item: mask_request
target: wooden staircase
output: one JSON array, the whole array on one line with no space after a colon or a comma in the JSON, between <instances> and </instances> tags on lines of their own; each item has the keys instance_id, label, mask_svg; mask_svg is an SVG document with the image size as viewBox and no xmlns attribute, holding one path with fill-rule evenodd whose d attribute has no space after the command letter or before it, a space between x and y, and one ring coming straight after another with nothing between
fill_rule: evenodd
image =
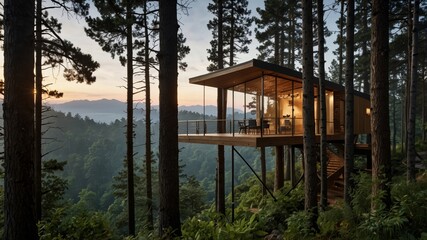
<instances>
[{"instance_id":1,"label":"wooden staircase","mask_svg":"<svg viewBox=\"0 0 427 240\"><path fill-rule=\"evenodd\" d=\"M343 185L344 167L344 160L343 153L344 155L343 146L336 144L327 147L326 153L328 158L327 172L328 178L328 200L331 205L338 199L342 199L343 197L344 183Z\"/></svg>"},{"instance_id":2,"label":"wooden staircase","mask_svg":"<svg viewBox=\"0 0 427 240\"><path fill-rule=\"evenodd\" d=\"M332 185L333 185L336 180L338 180L343 177L344 169L344 160L342 156L340 156L329 149L327 149L328 163L327 167L328 179L328 183Z\"/></svg>"}]
</instances>

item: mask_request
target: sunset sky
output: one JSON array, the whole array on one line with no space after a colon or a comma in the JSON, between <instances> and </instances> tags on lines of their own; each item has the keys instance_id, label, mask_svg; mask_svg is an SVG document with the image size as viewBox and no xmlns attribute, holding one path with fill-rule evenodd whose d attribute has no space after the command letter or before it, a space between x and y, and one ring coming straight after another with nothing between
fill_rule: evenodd
<instances>
[{"instance_id":1,"label":"sunset sky","mask_svg":"<svg viewBox=\"0 0 427 240\"><path fill-rule=\"evenodd\" d=\"M64 92L64 97L60 99L50 99L46 101L53 103L64 102L80 99L93 100L105 98L108 99L117 99L121 101L126 101L126 89L122 86L125 86L126 69L120 65L117 58L112 59L109 53L103 52L97 43L85 35L84 29L86 24L84 19L67 16L60 12L53 16L60 18L63 24L63 28L61 36L65 39L69 40L82 49L83 52L90 53L96 61L100 62L100 67L95 73L97 80L92 85L80 84L73 82L68 82L62 78L62 70L55 69L49 70L44 73L45 81L53 84L48 88ZM211 32L207 28L208 21L214 17L207 10L208 0L199 0L191 3L188 16L181 13L178 17L182 31L187 39L187 45L191 47L191 52L184 60L189 64L186 72L179 71L178 82L179 105L194 105L203 103L203 88L200 86L188 84L188 78L207 73L206 67L209 65L206 49L210 48L209 42L212 37ZM252 30L252 36L253 40L248 54L242 55L238 55L238 62L242 62L250 60L257 57L257 52L256 47L258 44ZM206 88L206 104L216 104L216 90L211 88ZM158 80L152 80L152 104L158 104ZM256 7L263 7L263 1L249 1L249 7L252 11L252 15L258 16L256 11ZM336 47L329 47L329 52L326 57L327 63L327 67L332 59L332 50ZM331 16L337 15L333 13L326 13L325 17L328 22L334 22ZM135 96L136 101L141 101L144 97L143 92ZM332 32L337 30L336 24L329 24L329 28ZM326 40L331 43L335 38L335 36ZM138 81L142 77L136 77L134 81ZM158 73L151 72L156 75Z\"/></svg>"}]
</instances>

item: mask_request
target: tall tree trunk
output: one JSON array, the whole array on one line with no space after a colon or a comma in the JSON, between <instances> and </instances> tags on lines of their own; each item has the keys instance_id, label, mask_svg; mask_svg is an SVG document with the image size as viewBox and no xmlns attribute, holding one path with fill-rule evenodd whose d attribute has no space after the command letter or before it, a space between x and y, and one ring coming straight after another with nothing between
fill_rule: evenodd
<instances>
[{"instance_id":1,"label":"tall tree trunk","mask_svg":"<svg viewBox=\"0 0 427 240\"><path fill-rule=\"evenodd\" d=\"M159 68L159 86L160 92L159 96L160 108L160 120L159 151L159 176L160 198L160 215L159 226L161 235L170 229L173 236L181 236L180 222L179 199L179 176L178 153L178 120L177 115L178 111L177 92L177 86L178 68L177 63L178 59L177 54L177 47L178 43L177 36L178 31L177 12L177 0L160 0L159 4L160 10L160 39Z\"/></svg>"},{"instance_id":2,"label":"tall tree trunk","mask_svg":"<svg viewBox=\"0 0 427 240\"><path fill-rule=\"evenodd\" d=\"M368 0L362 0L362 25L362 29L363 33L367 33L369 31L368 28ZM365 69L367 70L362 71L362 75L361 77L363 80L363 92L369 94L370 88L370 86L369 69ZM361 44L362 44L362 51L361 56L367 56L369 55L368 46L368 41L364 38Z\"/></svg>"},{"instance_id":3,"label":"tall tree trunk","mask_svg":"<svg viewBox=\"0 0 427 240\"><path fill-rule=\"evenodd\" d=\"M303 139L305 169L304 173L305 179L305 210L313 214L310 223L314 228L316 226L317 214L317 174L316 167L315 144L314 111L314 101L313 78L313 30L312 25L313 21L312 14L312 1L308 0L302 0L303 14L303 126L304 130Z\"/></svg>"},{"instance_id":4,"label":"tall tree trunk","mask_svg":"<svg viewBox=\"0 0 427 240\"><path fill-rule=\"evenodd\" d=\"M323 0L318 0L317 3L318 29L318 39L319 43L318 50L319 59L318 57L319 65L319 86L320 114L321 125L320 128L321 138L320 145L321 179L320 205L323 210L325 210L328 204L327 191L328 193L327 184L327 160L326 149L327 145L326 130L326 110L325 87L325 71L324 48L325 43L324 36L324 22L323 18L324 14L324 7Z\"/></svg>"},{"instance_id":5,"label":"tall tree trunk","mask_svg":"<svg viewBox=\"0 0 427 240\"><path fill-rule=\"evenodd\" d=\"M393 124L392 141L392 151L393 155L396 154L397 136L397 126L396 113L397 115L396 106L396 97L393 93L393 95L391 95L392 101L392 118ZM397 85L397 81L394 81L393 84L396 85ZM397 86L393 87L396 89L397 89Z\"/></svg>"},{"instance_id":6,"label":"tall tree trunk","mask_svg":"<svg viewBox=\"0 0 427 240\"><path fill-rule=\"evenodd\" d=\"M423 60L422 67L422 77L421 75L422 83L422 137L424 144L427 140L426 128L427 126L427 118L426 113L427 115L426 108L426 90L425 81L426 83L425 74L426 70L425 65L425 60Z\"/></svg>"},{"instance_id":7,"label":"tall tree trunk","mask_svg":"<svg viewBox=\"0 0 427 240\"><path fill-rule=\"evenodd\" d=\"M126 15L127 23L126 28L127 60L127 118L126 135L127 153L126 157L127 161L128 201L128 229L129 235L135 236L135 209L134 186L134 181L133 140L133 133L134 135L133 126L133 49L132 45L133 41L132 34L132 10L131 1L128 1L126 7Z\"/></svg>"},{"instance_id":8,"label":"tall tree trunk","mask_svg":"<svg viewBox=\"0 0 427 240\"><path fill-rule=\"evenodd\" d=\"M234 5L234 0L232 0L230 4L231 4L230 9L231 7L231 11L230 15L231 19L230 26L230 47L230 55L229 66L233 66L234 65L235 39L235 24Z\"/></svg>"},{"instance_id":9,"label":"tall tree trunk","mask_svg":"<svg viewBox=\"0 0 427 240\"><path fill-rule=\"evenodd\" d=\"M34 20L35 6L34 1L16 0L4 0L4 71L5 85L3 109L4 117L5 176L4 181L5 192L4 207L4 239L25 240L38 239L36 223L34 181L34 74Z\"/></svg>"},{"instance_id":10,"label":"tall tree trunk","mask_svg":"<svg viewBox=\"0 0 427 240\"><path fill-rule=\"evenodd\" d=\"M347 0L347 15L346 38L346 67L345 90L345 150L344 173L344 200L349 206L351 202L351 196L350 194L353 187L352 178L352 173L354 166L354 79L353 81L354 75L354 0Z\"/></svg>"},{"instance_id":11,"label":"tall tree trunk","mask_svg":"<svg viewBox=\"0 0 427 240\"><path fill-rule=\"evenodd\" d=\"M419 0L415 0L413 14L412 42L412 48L411 73L410 90L409 113L409 120L407 128L407 133L408 137L407 142L408 142L407 149L407 182L416 182L415 163L416 152L415 147L415 131L416 109L417 92L418 68L418 24Z\"/></svg>"},{"instance_id":12,"label":"tall tree trunk","mask_svg":"<svg viewBox=\"0 0 427 240\"><path fill-rule=\"evenodd\" d=\"M412 63L411 65L412 57L412 41L413 43L412 36L413 36L412 32L413 24L411 12L412 12L412 1L408 1L408 17L407 15L408 21L407 32L408 36L407 57L407 76L405 86L405 99L404 103L405 103L403 114L404 112L404 119L402 129L402 154L406 153L407 152L408 144L408 131L407 133L409 122L409 115L410 103L411 75L411 71Z\"/></svg>"},{"instance_id":13,"label":"tall tree trunk","mask_svg":"<svg viewBox=\"0 0 427 240\"><path fill-rule=\"evenodd\" d=\"M280 56L279 63L280 61L280 66L285 66L285 33L284 31L285 25L284 21L281 21L280 30Z\"/></svg>"},{"instance_id":14,"label":"tall tree trunk","mask_svg":"<svg viewBox=\"0 0 427 240\"><path fill-rule=\"evenodd\" d=\"M144 21L145 43L144 47L145 83L145 106L146 110L145 119L145 137L146 141L145 146L145 165L146 175L145 173L146 181L146 192L147 198L146 202L147 220L148 229L152 230L154 222L153 212L152 187L152 160L151 137L151 99L150 76L150 54L149 41L150 43L149 34L148 24L147 17L148 19L147 5L149 1L145 0L144 5Z\"/></svg>"},{"instance_id":15,"label":"tall tree trunk","mask_svg":"<svg viewBox=\"0 0 427 240\"><path fill-rule=\"evenodd\" d=\"M217 205L216 207L218 212L225 214L225 168L224 164L225 160L224 151L224 145L218 145L217 174ZM217 125L217 130L219 134L225 132L226 103L226 89L220 89L220 87L217 91L217 116L218 120ZM224 69L224 62L223 43L224 45L223 36L223 0L218 0L218 69Z\"/></svg>"},{"instance_id":16,"label":"tall tree trunk","mask_svg":"<svg viewBox=\"0 0 427 240\"><path fill-rule=\"evenodd\" d=\"M379 207L377 200L381 197L381 201L389 207L391 203L389 184L391 180L390 139L389 114L389 73L388 68L389 46L389 22L388 18L389 0L373 0L372 3L371 53L371 89L370 93L371 101L371 123L372 145L372 178L373 182L372 189L372 209L375 210Z\"/></svg>"},{"instance_id":17,"label":"tall tree trunk","mask_svg":"<svg viewBox=\"0 0 427 240\"><path fill-rule=\"evenodd\" d=\"M341 0L340 3L341 8L340 9L340 13L339 26L340 30L339 37L339 45L338 49L339 53L339 59L338 82L341 86L343 83L343 60L344 38L343 33L344 35L344 0Z\"/></svg>"},{"instance_id":18,"label":"tall tree trunk","mask_svg":"<svg viewBox=\"0 0 427 240\"><path fill-rule=\"evenodd\" d=\"M293 11L291 11L290 23L291 25L290 30L291 28L291 42L290 46L291 50L291 61L289 67L293 69L295 68L295 47L295 37L294 39L295 33L295 14L296 9L295 5L291 5L293 6Z\"/></svg>"},{"instance_id":19,"label":"tall tree trunk","mask_svg":"<svg viewBox=\"0 0 427 240\"><path fill-rule=\"evenodd\" d=\"M42 20L41 22L42 14L42 0L36 0L36 48L35 69L36 73L35 110L35 130L34 135L35 139L35 160L34 158L35 170L34 174L35 182L35 195L36 217L37 221L41 220L42 210L41 211L42 203L42 176L41 172L42 166L42 90L43 92L42 83L43 78L42 75Z\"/></svg>"}]
</instances>

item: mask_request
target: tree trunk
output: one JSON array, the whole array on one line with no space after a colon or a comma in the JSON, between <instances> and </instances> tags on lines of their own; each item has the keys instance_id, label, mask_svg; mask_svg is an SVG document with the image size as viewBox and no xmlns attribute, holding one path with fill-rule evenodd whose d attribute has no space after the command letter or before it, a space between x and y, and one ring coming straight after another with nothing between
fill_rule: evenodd
<instances>
[{"instance_id":1,"label":"tree trunk","mask_svg":"<svg viewBox=\"0 0 427 240\"><path fill-rule=\"evenodd\" d=\"M133 41L132 32L132 5L130 1L128 1L126 7L126 14L127 24L126 28L127 60L127 117L126 136L127 156L126 154L127 164L128 198L128 229L129 235L135 236L135 209L134 186L134 181L133 140L134 131L133 130L133 49L132 45Z\"/></svg>"},{"instance_id":2,"label":"tree trunk","mask_svg":"<svg viewBox=\"0 0 427 240\"><path fill-rule=\"evenodd\" d=\"M354 79L353 81L354 75L354 0L347 0L347 10L346 43L346 67L345 90L345 150L344 173L344 200L349 206L351 202L351 191L353 187L352 174L354 166Z\"/></svg>"},{"instance_id":3,"label":"tree trunk","mask_svg":"<svg viewBox=\"0 0 427 240\"><path fill-rule=\"evenodd\" d=\"M160 43L159 64L159 86L160 92L159 96L160 108L160 120L159 151L159 173L160 205L159 226L161 235L167 231L171 230L173 236L181 236L180 222L179 199L179 176L178 153L178 122L177 115L178 111L177 92L177 79L178 75L177 56L177 47L178 43L177 36L178 31L177 12L177 0L160 0L159 5L160 13Z\"/></svg>"},{"instance_id":4,"label":"tree trunk","mask_svg":"<svg viewBox=\"0 0 427 240\"><path fill-rule=\"evenodd\" d=\"M408 36L407 57L407 76L405 86L404 98L405 97L403 112L404 116L402 123L402 145L401 149L403 154L407 153L408 143L408 131L407 133L409 122L410 97L411 79L410 80L411 75L411 71L412 63L411 65L412 57L412 31L413 25L411 12L412 8L412 1L408 1L408 21L407 32Z\"/></svg>"},{"instance_id":5,"label":"tree trunk","mask_svg":"<svg viewBox=\"0 0 427 240\"><path fill-rule=\"evenodd\" d=\"M392 120L393 124L392 141L392 151L393 155L396 154L397 136L397 121L396 117L397 113L396 108L396 96L394 95L391 96L392 100ZM393 81L393 85L397 85L397 82L396 80L394 83ZM393 87L397 90L397 86Z\"/></svg>"},{"instance_id":6,"label":"tree trunk","mask_svg":"<svg viewBox=\"0 0 427 240\"><path fill-rule=\"evenodd\" d=\"M344 30L344 0L340 0L340 7L341 5L340 13L339 26L340 30L339 37L339 45L338 49L339 53L339 63L338 84L342 85L343 83L343 78L342 80L343 72L343 55L344 41L343 43L344 36L343 38Z\"/></svg>"},{"instance_id":7,"label":"tree trunk","mask_svg":"<svg viewBox=\"0 0 427 240\"><path fill-rule=\"evenodd\" d=\"M422 77L421 75L422 83L422 138L424 143L426 143L427 139L426 129L427 125L427 118L426 113L427 115L426 108L426 88L425 84L426 80L425 75L426 70L425 67L425 62L423 59L422 70Z\"/></svg>"},{"instance_id":8,"label":"tree trunk","mask_svg":"<svg viewBox=\"0 0 427 240\"><path fill-rule=\"evenodd\" d=\"M318 0L317 3L318 29L318 38L319 44L318 48L319 62L319 86L320 114L321 125L320 128L321 137L320 146L321 185L320 200L320 205L323 210L325 210L328 204L327 191L328 193L327 184L327 161L326 148L327 144L326 131L326 110L325 87L325 71L324 48L325 41L324 38L324 22L323 18L324 12L324 7L323 0Z\"/></svg>"},{"instance_id":9,"label":"tree trunk","mask_svg":"<svg viewBox=\"0 0 427 240\"><path fill-rule=\"evenodd\" d=\"M304 173L305 179L305 210L310 212L313 214L310 223L314 228L316 226L317 214L317 174L316 167L315 144L314 111L314 101L313 78L313 30L312 25L313 21L312 14L312 1L306 0L302 0L303 12L303 126L304 132L303 137L305 169Z\"/></svg>"},{"instance_id":10,"label":"tree trunk","mask_svg":"<svg viewBox=\"0 0 427 240\"><path fill-rule=\"evenodd\" d=\"M34 163L34 69L34 20L35 6L34 1L14 0L4 0L4 71L5 85L3 109L4 115L4 130L5 172L4 185L5 189L4 210L4 239L25 240L38 239L35 208Z\"/></svg>"},{"instance_id":11,"label":"tree trunk","mask_svg":"<svg viewBox=\"0 0 427 240\"><path fill-rule=\"evenodd\" d=\"M369 32L368 27L368 0L362 0L362 10L363 14L362 19L362 31L365 33ZM365 69L367 70L362 71L362 75L361 77L363 80L363 92L369 94L370 88L370 84L369 79L370 81L369 74L369 69ZM362 41L362 51L361 56L367 56L369 55L368 46L368 41L364 38Z\"/></svg>"},{"instance_id":12,"label":"tree trunk","mask_svg":"<svg viewBox=\"0 0 427 240\"><path fill-rule=\"evenodd\" d=\"M147 200L146 201L147 221L147 225L148 229L152 230L154 223L153 211L152 188L152 160L151 137L151 99L150 76L150 54L149 41L150 43L149 34L148 24L147 17L147 7L148 1L146 0L144 3L144 21L145 43L144 47L145 83L145 106L146 110L145 119L145 151L146 189Z\"/></svg>"},{"instance_id":13,"label":"tree trunk","mask_svg":"<svg viewBox=\"0 0 427 240\"><path fill-rule=\"evenodd\" d=\"M371 89L370 93L371 101L371 123L372 145L372 178L373 182L372 191L373 198L372 203L372 209L376 210L379 206L377 202L379 198L385 205L389 207L391 203L389 182L391 181L390 138L389 115L389 76L388 67L389 45L389 22L388 18L389 0L373 0L372 13L371 46Z\"/></svg>"},{"instance_id":14,"label":"tree trunk","mask_svg":"<svg viewBox=\"0 0 427 240\"><path fill-rule=\"evenodd\" d=\"M416 109L417 91L418 69L418 22L419 0L415 0L413 14L412 42L412 48L411 73L410 90L409 113L409 120L407 128L407 143L408 141L407 150L407 182L416 182L415 163L416 152L415 147L415 131Z\"/></svg>"},{"instance_id":15,"label":"tree trunk","mask_svg":"<svg viewBox=\"0 0 427 240\"><path fill-rule=\"evenodd\" d=\"M284 155L283 146L276 146L276 151L275 170L274 189L274 191L279 191L284 185Z\"/></svg>"},{"instance_id":16,"label":"tree trunk","mask_svg":"<svg viewBox=\"0 0 427 240\"><path fill-rule=\"evenodd\" d=\"M43 92L42 83L43 78L42 75L42 20L41 22L42 14L42 0L36 0L36 47L35 70L36 74L35 109L35 130L34 134L35 146L34 152L35 154L35 158L34 162L35 166L34 179L35 177L35 195L36 217L37 221L41 220L42 210L41 211L42 205L42 163L42 90Z\"/></svg>"},{"instance_id":17,"label":"tree trunk","mask_svg":"<svg viewBox=\"0 0 427 240\"><path fill-rule=\"evenodd\" d=\"M231 4L230 9L231 7L231 11L230 15L231 19L230 26L230 45L229 52L230 50L229 62L229 66L233 66L234 64L235 41L235 24L234 5L234 0L229 4Z\"/></svg>"},{"instance_id":18,"label":"tree trunk","mask_svg":"<svg viewBox=\"0 0 427 240\"><path fill-rule=\"evenodd\" d=\"M217 174L217 207L217 211L225 215L225 168L224 164L225 160L224 151L224 145L218 145ZM217 119L218 117L217 128L219 134L225 132L226 103L226 89L217 89ZM218 0L218 69L224 69L223 36L223 0Z\"/></svg>"}]
</instances>

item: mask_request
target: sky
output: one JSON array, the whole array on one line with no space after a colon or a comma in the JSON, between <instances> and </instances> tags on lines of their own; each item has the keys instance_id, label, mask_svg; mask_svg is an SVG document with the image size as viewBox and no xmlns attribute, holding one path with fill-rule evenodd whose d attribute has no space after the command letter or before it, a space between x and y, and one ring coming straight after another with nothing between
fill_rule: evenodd
<instances>
[{"instance_id":1,"label":"sky","mask_svg":"<svg viewBox=\"0 0 427 240\"><path fill-rule=\"evenodd\" d=\"M84 19L66 15L62 12L57 12L52 15L61 19L63 26L61 36L65 39L69 40L82 49L82 52L90 53L94 59L100 63L100 68L94 73L97 79L95 83L89 85L72 82L68 82L62 78L62 70L54 69L44 72L45 82L50 83L49 88L57 90L64 93L64 97L60 99L48 99L47 102L52 103L68 102L74 100L83 100L116 99L122 101L126 101L126 93L125 84L126 68L121 66L117 58L112 59L110 54L103 51L95 41L86 36L83 28L87 26ZM211 33L207 28L208 21L213 18L213 15L207 11L208 0L197 0L190 4L187 15L180 13L178 16L180 27L187 40L186 44L191 47L191 51L184 60L188 63L188 67L186 71L180 71L178 78L178 101L179 105L192 105L203 104L203 87L189 84L189 78L207 73L206 67L209 65L206 49L210 48ZM237 56L238 63L247 61L257 57L257 52L256 47L258 44L252 31L252 42L249 53ZM212 88L206 88L206 104L216 104L216 90ZM158 80L152 80L152 105L158 105ZM252 15L258 16L256 11L256 7L263 7L263 1L259 0L249 1L249 7L252 11ZM329 53L326 55L327 67L333 55L331 53L334 47L329 47ZM135 101L143 101L144 97L144 93L139 93L134 97ZM331 14L325 14L326 21L334 23ZM333 31L337 30L336 24L328 24L329 29ZM330 37L327 42L332 42L335 37ZM136 77L134 82L143 77Z\"/></svg>"}]
</instances>

